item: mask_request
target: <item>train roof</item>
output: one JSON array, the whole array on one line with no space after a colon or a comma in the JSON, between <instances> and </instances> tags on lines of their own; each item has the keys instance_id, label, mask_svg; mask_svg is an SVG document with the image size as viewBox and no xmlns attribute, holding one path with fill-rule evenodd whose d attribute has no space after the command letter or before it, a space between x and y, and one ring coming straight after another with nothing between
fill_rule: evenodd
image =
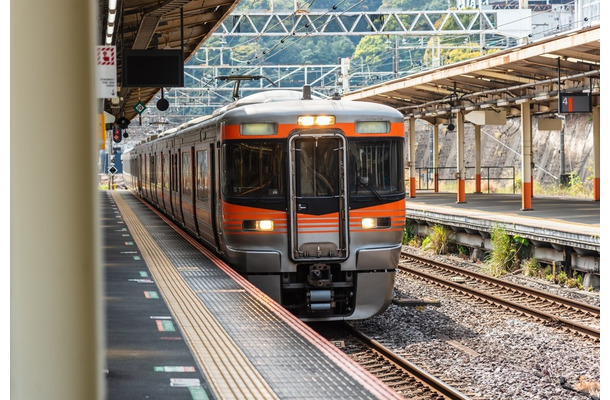
<instances>
[{"instance_id":1,"label":"train roof","mask_svg":"<svg viewBox=\"0 0 610 400\"><path fill-rule=\"evenodd\" d=\"M199 117L167 130L158 135L158 138L164 138L184 131L201 123L214 118L238 119L242 121L255 121L260 118L261 114L268 114L280 119L284 118L288 119L294 117L295 113L341 113L336 122L348 121L356 118L367 119L388 119L392 121L403 120L403 115L394 108L376 103L346 100L341 100L340 98L324 99L312 95L310 99L304 100L302 92L293 90L277 89L271 89L247 96L216 110L213 114ZM277 106L281 101L282 107Z\"/></svg>"}]
</instances>

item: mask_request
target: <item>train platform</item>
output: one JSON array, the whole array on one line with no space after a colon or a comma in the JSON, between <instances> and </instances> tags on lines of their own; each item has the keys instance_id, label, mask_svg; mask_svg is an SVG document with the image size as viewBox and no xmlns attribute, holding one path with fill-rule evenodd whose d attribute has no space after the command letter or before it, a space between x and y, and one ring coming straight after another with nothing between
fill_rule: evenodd
<instances>
[{"instance_id":1,"label":"train platform","mask_svg":"<svg viewBox=\"0 0 610 400\"><path fill-rule=\"evenodd\" d=\"M510 235L518 235L531 241L534 246L534 256L541 261L548 263L555 263L583 273L587 284L595 287L599 285L601 243L600 220L601 202L583 199L533 196L531 210L521 210L521 194L467 194L466 201L458 204L455 193L418 192L415 198L406 198L406 222L414 223L420 234L430 226L437 224L451 227L455 232L456 240L461 244L486 251L490 250L489 237L495 226L500 226Z\"/></svg>"},{"instance_id":2,"label":"train platform","mask_svg":"<svg viewBox=\"0 0 610 400\"><path fill-rule=\"evenodd\" d=\"M525 234L540 235L544 238L552 237L558 240L579 242L586 246L599 249L600 229L600 202L583 199L547 197L533 197L531 210L521 210L521 194L467 194L465 203L456 203L456 193L448 193L418 192L415 198L406 198L406 212L408 218L418 219L434 222L452 224L466 227L489 228L496 223L500 223L511 226Z\"/></svg>"},{"instance_id":3,"label":"train platform","mask_svg":"<svg viewBox=\"0 0 610 400\"><path fill-rule=\"evenodd\" d=\"M367 372L343 353L232 270L205 248L189 236L174 229L172 224L143 203L128 191L101 191L100 209L102 214L106 337L106 393L108 399L344 399L401 398L385 384Z\"/></svg>"}]
</instances>

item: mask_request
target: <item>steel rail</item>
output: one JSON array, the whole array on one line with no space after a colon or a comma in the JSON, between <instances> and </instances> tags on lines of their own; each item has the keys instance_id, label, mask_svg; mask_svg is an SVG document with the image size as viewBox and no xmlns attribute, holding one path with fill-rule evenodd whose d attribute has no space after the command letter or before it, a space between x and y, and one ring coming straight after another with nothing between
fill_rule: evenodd
<instances>
[{"instance_id":1,"label":"steel rail","mask_svg":"<svg viewBox=\"0 0 610 400\"><path fill-rule=\"evenodd\" d=\"M433 261L419 256L403 252L400 257L409 258L421 263L432 265L437 265L457 273L474 277L482 281L519 291L529 293L559 304L579 310L585 311L596 317L600 317L600 307L559 296L554 295L540 290L504 280L461 268L453 265L437 261Z\"/></svg>"},{"instance_id":2,"label":"steel rail","mask_svg":"<svg viewBox=\"0 0 610 400\"><path fill-rule=\"evenodd\" d=\"M377 352L410 374L415 378L431 388L448 399L457 400L466 400L470 398L434 376L425 371L413 363L393 352L377 341L369 337L348 323L345 323L345 329L352 335L356 337Z\"/></svg>"},{"instance_id":3,"label":"steel rail","mask_svg":"<svg viewBox=\"0 0 610 400\"><path fill-rule=\"evenodd\" d=\"M549 321L566 327L582 334L598 340L600 339L600 330L547 313L505 299L500 297L494 296L479 290L465 286L461 283L458 283L435 276L426 273L400 264L397 269L419 277L456 290L465 294L474 295L480 298L503 306L527 315L529 315L544 321Z\"/></svg>"}]
</instances>

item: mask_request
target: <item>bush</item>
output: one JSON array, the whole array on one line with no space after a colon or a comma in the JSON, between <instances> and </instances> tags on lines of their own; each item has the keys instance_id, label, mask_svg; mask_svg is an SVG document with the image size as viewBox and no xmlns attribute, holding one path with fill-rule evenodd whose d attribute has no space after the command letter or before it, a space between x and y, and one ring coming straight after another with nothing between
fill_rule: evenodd
<instances>
[{"instance_id":1,"label":"bush","mask_svg":"<svg viewBox=\"0 0 610 400\"><path fill-rule=\"evenodd\" d=\"M582 280L582 275L578 274L579 273L574 273L574 277L566 279L565 284L566 287L573 288L583 289Z\"/></svg>"},{"instance_id":2,"label":"bush","mask_svg":"<svg viewBox=\"0 0 610 400\"><path fill-rule=\"evenodd\" d=\"M450 239L452 231L448 228L444 226L440 225L435 225L432 229L432 231L424 240L422 244L422 249L432 251L437 254L445 254L448 252Z\"/></svg>"},{"instance_id":3,"label":"bush","mask_svg":"<svg viewBox=\"0 0 610 400\"><path fill-rule=\"evenodd\" d=\"M541 278L542 276L541 266L537 259L534 257L528 259L524 262L522 266L523 274L526 276Z\"/></svg>"},{"instance_id":4,"label":"bush","mask_svg":"<svg viewBox=\"0 0 610 400\"><path fill-rule=\"evenodd\" d=\"M458 244L457 247L458 255L462 258L466 259L469 257L470 253L469 249L467 247Z\"/></svg>"},{"instance_id":5,"label":"bush","mask_svg":"<svg viewBox=\"0 0 610 400\"><path fill-rule=\"evenodd\" d=\"M519 236L512 237L506 233L505 229L497 225L492 229L491 238L492 249L486 261L488 272L494 276L500 276L509 272L512 272L518 269L525 249L529 246L529 240Z\"/></svg>"},{"instance_id":6,"label":"bush","mask_svg":"<svg viewBox=\"0 0 610 400\"><path fill-rule=\"evenodd\" d=\"M567 273L564 271L560 271L555 278L556 283L557 283L560 285L564 285L568 279Z\"/></svg>"},{"instance_id":7,"label":"bush","mask_svg":"<svg viewBox=\"0 0 610 400\"><path fill-rule=\"evenodd\" d=\"M408 244L412 242L414 237L415 237L414 229L413 225L409 223L405 223L404 230L403 228L402 244Z\"/></svg>"}]
</instances>

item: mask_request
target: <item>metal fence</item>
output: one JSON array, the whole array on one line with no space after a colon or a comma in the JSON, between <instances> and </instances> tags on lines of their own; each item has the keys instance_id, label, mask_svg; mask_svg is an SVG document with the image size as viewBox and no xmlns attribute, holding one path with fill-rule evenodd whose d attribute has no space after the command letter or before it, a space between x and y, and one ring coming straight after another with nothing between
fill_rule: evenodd
<instances>
[{"instance_id":1,"label":"metal fence","mask_svg":"<svg viewBox=\"0 0 610 400\"><path fill-rule=\"evenodd\" d=\"M481 169L481 186L483 187L486 182L486 193L493 192L492 187L498 188L512 185L512 193L516 194L516 170L514 166L483 166ZM435 174L438 174L438 180L439 184L444 181L455 183L456 177L457 167L441 167L437 168L429 167L424 168L416 168L418 186L417 187L418 190L431 190L435 189ZM465 167L465 179L467 183L476 181L475 172L475 167ZM505 182L510 182L507 186Z\"/></svg>"}]
</instances>

